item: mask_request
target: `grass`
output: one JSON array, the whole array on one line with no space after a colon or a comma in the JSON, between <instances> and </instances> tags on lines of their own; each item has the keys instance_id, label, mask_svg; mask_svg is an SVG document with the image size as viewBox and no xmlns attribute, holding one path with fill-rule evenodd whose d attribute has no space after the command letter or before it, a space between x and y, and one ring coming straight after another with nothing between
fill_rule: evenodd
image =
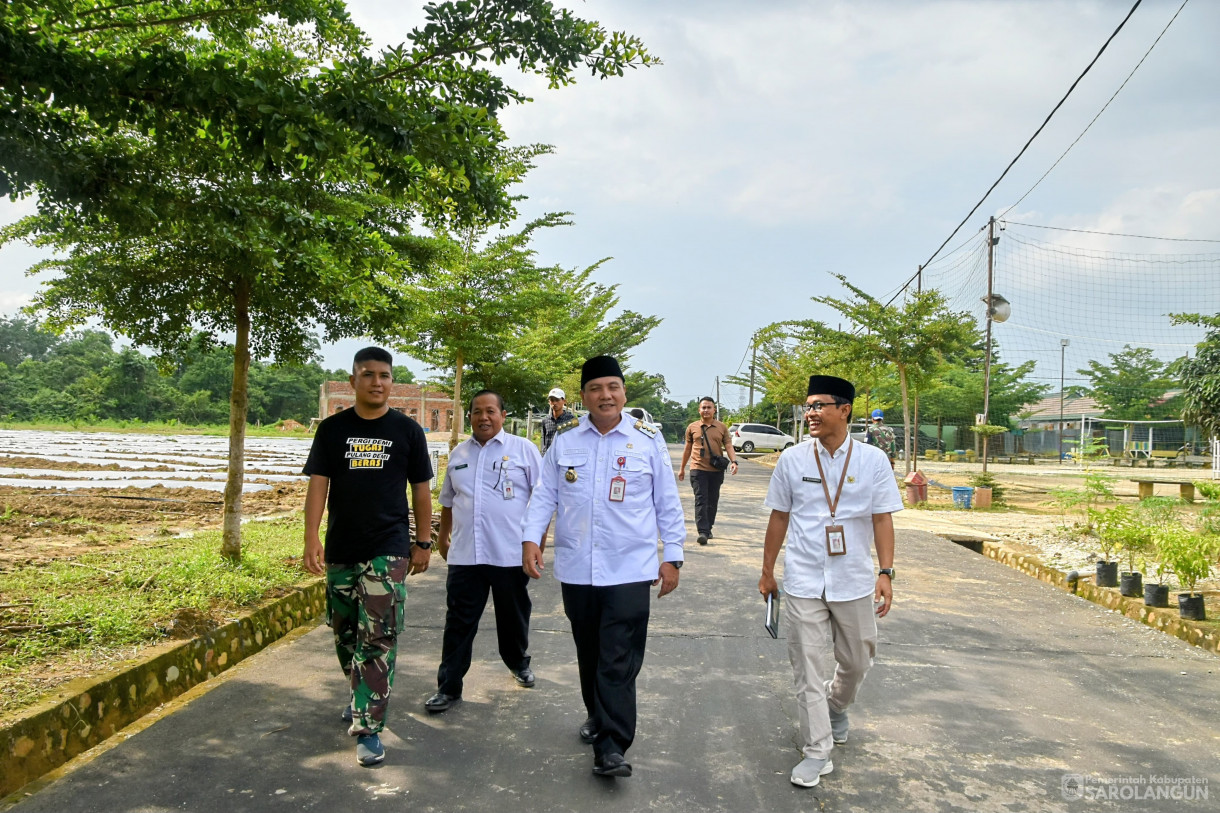
<instances>
[{"instance_id":1,"label":"grass","mask_svg":"<svg viewBox=\"0 0 1220 813\"><path fill-rule=\"evenodd\" d=\"M246 524L243 529L243 561L233 564L220 556L221 531L211 531L158 546L88 554L73 559L22 568L0 575L0 621L0 712L34 702L43 689L28 678L41 665L57 659L105 661L113 651L167 639L176 616L230 619L251 606L313 578L300 567L302 520L298 518Z\"/></svg>"}]
</instances>

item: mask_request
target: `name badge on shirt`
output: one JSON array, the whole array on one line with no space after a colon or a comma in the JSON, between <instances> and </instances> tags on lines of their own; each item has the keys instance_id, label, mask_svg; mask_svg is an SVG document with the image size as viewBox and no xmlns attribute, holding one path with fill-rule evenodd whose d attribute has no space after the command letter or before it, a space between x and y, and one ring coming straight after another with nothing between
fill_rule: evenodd
<instances>
[{"instance_id":1,"label":"name badge on shirt","mask_svg":"<svg viewBox=\"0 0 1220 813\"><path fill-rule=\"evenodd\" d=\"M827 551L828 556L840 556L846 554L846 548L844 528L840 525L829 525L825 527Z\"/></svg>"},{"instance_id":2,"label":"name badge on shirt","mask_svg":"<svg viewBox=\"0 0 1220 813\"><path fill-rule=\"evenodd\" d=\"M464 463L454 466L454 471L460 470L468 467L469 464Z\"/></svg>"},{"instance_id":3,"label":"name badge on shirt","mask_svg":"<svg viewBox=\"0 0 1220 813\"><path fill-rule=\"evenodd\" d=\"M821 483L822 481L820 478L808 476L802 477L803 482L816 483Z\"/></svg>"},{"instance_id":4,"label":"name badge on shirt","mask_svg":"<svg viewBox=\"0 0 1220 813\"><path fill-rule=\"evenodd\" d=\"M611 481L609 497L609 501L623 502L625 497L626 480L621 475L616 475Z\"/></svg>"},{"instance_id":5,"label":"name badge on shirt","mask_svg":"<svg viewBox=\"0 0 1220 813\"><path fill-rule=\"evenodd\" d=\"M506 477L503 488L503 496L505 500L511 500L514 498L514 494L512 482Z\"/></svg>"}]
</instances>

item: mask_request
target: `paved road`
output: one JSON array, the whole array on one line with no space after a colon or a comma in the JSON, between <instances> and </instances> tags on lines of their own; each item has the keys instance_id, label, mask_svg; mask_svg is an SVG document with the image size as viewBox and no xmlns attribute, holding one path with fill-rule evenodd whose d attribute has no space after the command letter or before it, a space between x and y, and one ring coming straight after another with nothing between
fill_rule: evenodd
<instances>
[{"instance_id":1,"label":"paved road","mask_svg":"<svg viewBox=\"0 0 1220 813\"><path fill-rule=\"evenodd\" d=\"M1216 810L1219 797L1220 660L929 534L910 530L899 534L895 610L882 623L878 660L853 710L851 742L834 753L835 771L813 790L794 788L786 777L798 757L786 648L763 632L756 585L765 515L761 502L771 470L748 462L725 488L715 539L705 549L690 543L678 591L653 605L651 634L641 682L639 737L629 756L637 771L631 779L607 780L590 776L591 752L575 736L583 718L573 648L553 578L536 585L532 648L539 681L535 690L518 689L497 659L491 628L480 635L463 705L429 718L421 703L432 690L440 650L444 566L411 581L410 628L403 640L384 765L362 770L337 715L345 699L325 629L319 628L247 661L225 681L20 803L18 811L318 810L507 811L810 811ZM1207 801L1130 799L1149 792L1149 777L1210 782ZM1119 799L1067 800L1061 786L1070 775L1082 775L1091 798L1099 781L1133 777L1145 783L1103 787ZM679 486L690 517L690 488Z\"/></svg>"}]
</instances>

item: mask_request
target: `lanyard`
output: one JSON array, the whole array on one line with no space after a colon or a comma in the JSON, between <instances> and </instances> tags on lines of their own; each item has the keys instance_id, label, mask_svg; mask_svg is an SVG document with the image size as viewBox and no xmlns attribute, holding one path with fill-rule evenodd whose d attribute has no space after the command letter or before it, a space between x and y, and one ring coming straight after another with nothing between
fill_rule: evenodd
<instances>
[{"instance_id":1,"label":"lanyard","mask_svg":"<svg viewBox=\"0 0 1220 813\"><path fill-rule=\"evenodd\" d=\"M837 507L843 486L846 479L852 451L852 441L849 437L846 458L833 501L832 502L826 482L826 478L820 458L821 445L815 441L815 459L820 475L822 488L824 492L832 522L834 521Z\"/></svg>"}]
</instances>

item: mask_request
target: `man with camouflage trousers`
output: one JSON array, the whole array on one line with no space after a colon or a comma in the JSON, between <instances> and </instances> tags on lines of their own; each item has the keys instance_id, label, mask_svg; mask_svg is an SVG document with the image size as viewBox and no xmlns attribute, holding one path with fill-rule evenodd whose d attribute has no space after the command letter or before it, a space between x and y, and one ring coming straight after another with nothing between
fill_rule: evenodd
<instances>
[{"instance_id":1,"label":"man with camouflage trousers","mask_svg":"<svg viewBox=\"0 0 1220 813\"><path fill-rule=\"evenodd\" d=\"M343 712L349 734L357 738L357 762L368 767L385 759L379 733L383 730L394 675L397 635L403 627L407 576L427 570L431 554L431 466L423 430L414 420L388 407L392 378L392 356L382 348L370 347L356 353L350 379L355 395L355 406L330 416L318 426L304 472L310 477L305 506L304 565L310 572L327 577L327 623L333 628L339 664L350 681L350 702ZM409 482L415 514L416 540L412 543L406 490ZM318 534L324 506L329 510L324 548Z\"/></svg>"}]
</instances>

